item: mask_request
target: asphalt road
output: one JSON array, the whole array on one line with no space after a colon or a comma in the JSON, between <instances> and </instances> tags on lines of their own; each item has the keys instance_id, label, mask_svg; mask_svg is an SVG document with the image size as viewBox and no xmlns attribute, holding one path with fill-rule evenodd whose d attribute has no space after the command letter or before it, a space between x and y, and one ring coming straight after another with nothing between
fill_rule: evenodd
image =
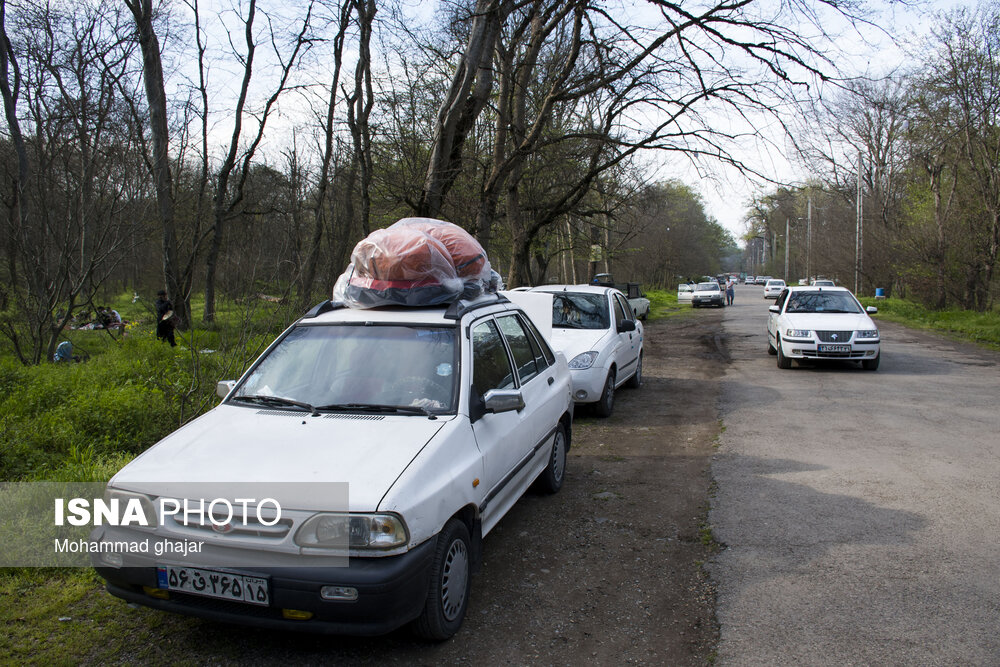
<instances>
[{"instance_id":1,"label":"asphalt road","mask_svg":"<svg viewBox=\"0 0 1000 667\"><path fill-rule=\"evenodd\" d=\"M721 379L720 414L726 429L711 468L715 484L710 520L716 539L725 545L708 566L718 591L719 665L999 665L1000 656L1000 355L882 322L882 361L878 372L863 371L848 363L780 370L766 351L766 306L761 287L740 287L722 321L730 363Z\"/></svg>"}]
</instances>

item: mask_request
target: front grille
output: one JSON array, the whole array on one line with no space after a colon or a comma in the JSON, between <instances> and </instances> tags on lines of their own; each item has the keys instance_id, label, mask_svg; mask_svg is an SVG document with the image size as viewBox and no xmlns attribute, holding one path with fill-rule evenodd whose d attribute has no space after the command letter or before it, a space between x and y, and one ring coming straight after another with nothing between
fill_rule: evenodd
<instances>
[{"instance_id":1,"label":"front grille","mask_svg":"<svg viewBox=\"0 0 1000 667\"><path fill-rule=\"evenodd\" d=\"M819 340L825 343L848 343L851 339L854 331L816 331Z\"/></svg>"}]
</instances>

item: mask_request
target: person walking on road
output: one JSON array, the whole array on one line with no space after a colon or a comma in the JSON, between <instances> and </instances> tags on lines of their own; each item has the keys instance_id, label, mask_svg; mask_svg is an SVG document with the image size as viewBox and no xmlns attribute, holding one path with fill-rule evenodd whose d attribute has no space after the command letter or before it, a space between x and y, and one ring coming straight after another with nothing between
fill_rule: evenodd
<instances>
[{"instance_id":1,"label":"person walking on road","mask_svg":"<svg viewBox=\"0 0 1000 667\"><path fill-rule=\"evenodd\" d=\"M735 293L735 288L733 278L728 278L726 285L726 293L727 305L733 305Z\"/></svg>"},{"instance_id":2,"label":"person walking on road","mask_svg":"<svg viewBox=\"0 0 1000 667\"><path fill-rule=\"evenodd\" d=\"M173 312L173 305L168 299L166 290L159 290L155 304L157 318L156 333L157 338L169 343L172 347L176 346L174 333Z\"/></svg>"}]
</instances>

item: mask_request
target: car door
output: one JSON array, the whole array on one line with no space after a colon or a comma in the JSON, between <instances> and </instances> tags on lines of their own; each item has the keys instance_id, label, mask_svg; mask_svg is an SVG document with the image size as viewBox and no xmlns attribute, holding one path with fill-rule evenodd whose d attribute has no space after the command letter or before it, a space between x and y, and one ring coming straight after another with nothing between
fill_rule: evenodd
<instances>
[{"instance_id":1,"label":"car door","mask_svg":"<svg viewBox=\"0 0 1000 667\"><path fill-rule=\"evenodd\" d=\"M484 466L484 495L480 507L484 533L489 531L520 495L516 480L522 461L529 457L533 444L533 427L527 418L530 413L525 399L525 409L478 415L470 406L470 412L476 416L472 426L476 442L483 456ZM471 328L472 386L469 402L482 401L489 390L518 390L518 382L506 343L493 317L476 321Z\"/></svg>"},{"instance_id":2,"label":"car door","mask_svg":"<svg viewBox=\"0 0 1000 667\"><path fill-rule=\"evenodd\" d=\"M772 312L769 310L767 325L769 340L775 343L778 327L778 322L781 310L783 309L789 293L788 289L786 288L781 291L776 300L775 304L778 308L778 312Z\"/></svg>"},{"instance_id":3,"label":"car door","mask_svg":"<svg viewBox=\"0 0 1000 667\"><path fill-rule=\"evenodd\" d=\"M626 300L617 294L611 294L614 316L613 327L618 339L617 348L615 355L617 370L616 384L619 384L634 373L638 358L640 347L641 332L638 328L639 324L633 317L631 309ZM618 328L621 323L630 320L636 323L636 331L619 332Z\"/></svg>"}]
</instances>

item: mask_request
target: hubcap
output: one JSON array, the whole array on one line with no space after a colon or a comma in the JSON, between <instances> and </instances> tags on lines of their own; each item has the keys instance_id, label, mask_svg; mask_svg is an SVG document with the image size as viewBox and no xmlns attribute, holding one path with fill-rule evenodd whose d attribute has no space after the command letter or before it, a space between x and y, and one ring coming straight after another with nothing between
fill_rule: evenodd
<instances>
[{"instance_id":1,"label":"hubcap","mask_svg":"<svg viewBox=\"0 0 1000 667\"><path fill-rule=\"evenodd\" d=\"M441 591L442 610L445 617L449 622L456 619L464 608L469 570L468 550L464 541L460 539L455 539L450 546L445 559L442 578Z\"/></svg>"},{"instance_id":2,"label":"hubcap","mask_svg":"<svg viewBox=\"0 0 1000 667\"><path fill-rule=\"evenodd\" d=\"M553 478L557 482L561 481L564 474L566 457L565 446L565 437L561 431L557 431L555 437L552 451L551 460Z\"/></svg>"}]
</instances>

